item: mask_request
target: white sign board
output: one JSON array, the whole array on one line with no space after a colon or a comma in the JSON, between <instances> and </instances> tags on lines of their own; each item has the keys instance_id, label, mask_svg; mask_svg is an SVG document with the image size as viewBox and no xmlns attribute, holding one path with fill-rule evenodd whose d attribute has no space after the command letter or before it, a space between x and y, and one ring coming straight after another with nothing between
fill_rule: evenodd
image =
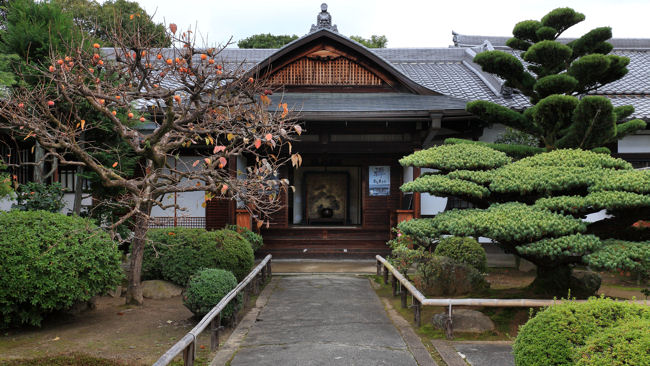
<instances>
[{"instance_id":1,"label":"white sign board","mask_svg":"<svg viewBox=\"0 0 650 366\"><path fill-rule=\"evenodd\" d=\"M390 193L390 166L369 166L369 196L388 196Z\"/></svg>"}]
</instances>

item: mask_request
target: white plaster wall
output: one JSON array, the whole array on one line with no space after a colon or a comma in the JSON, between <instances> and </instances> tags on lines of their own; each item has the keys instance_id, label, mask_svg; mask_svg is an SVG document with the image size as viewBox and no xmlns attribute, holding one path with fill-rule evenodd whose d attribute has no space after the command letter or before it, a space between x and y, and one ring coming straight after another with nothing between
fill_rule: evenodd
<instances>
[{"instance_id":1,"label":"white plaster wall","mask_svg":"<svg viewBox=\"0 0 650 366\"><path fill-rule=\"evenodd\" d=\"M194 192L184 192L173 194L167 194L163 199L164 204L174 204L174 195L176 195L176 201L179 207L176 211L176 216L180 217L184 216L189 217L205 217L205 208L201 206L205 199L205 191L198 191ZM190 171L193 169L192 164L197 160L203 158L196 156L182 156L178 161L174 161L174 158L169 158L170 165L176 164L176 169L183 171ZM169 208L163 210L159 207L153 207L151 217L174 217L174 208ZM194 186L199 181L194 180L183 182L183 185Z\"/></svg>"},{"instance_id":2,"label":"white plaster wall","mask_svg":"<svg viewBox=\"0 0 650 366\"><path fill-rule=\"evenodd\" d=\"M500 135L505 132L505 126L500 124L494 124L492 125L483 129L483 134L479 139L479 141L487 142L489 143L493 143L499 136Z\"/></svg>"},{"instance_id":3,"label":"white plaster wall","mask_svg":"<svg viewBox=\"0 0 650 366\"><path fill-rule=\"evenodd\" d=\"M67 215L73 212L74 205L74 201L75 193L65 193L62 200L65 204L61 212L62 213ZM82 207L82 212L84 206L92 206L92 199L90 194L83 194L81 203Z\"/></svg>"},{"instance_id":4,"label":"white plaster wall","mask_svg":"<svg viewBox=\"0 0 650 366\"><path fill-rule=\"evenodd\" d=\"M444 211L447 204L448 198L431 195L427 193L422 193L420 201L421 202L420 215L435 215L439 213ZM422 167L421 173L431 172L435 170Z\"/></svg>"},{"instance_id":5,"label":"white plaster wall","mask_svg":"<svg viewBox=\"0 0 650 366\"><path fill-rule=\"evenodd\" d=\"M409 166L407 167L403 167L403 182L405 183L413 181L413 167Z\"/></svg>"},{"instance_id":6,"label":"white plaster wall","mask_svg":"<svg viewBox=\"0 0 650 366\"><path fill-rule=\"evenodd\" d=\"M15 199L14 199L10 197L5 197L1 199L0 200L0 211L8 211L10 210L12 205L16 202Z\"/></svg>"},{"instance_id":7,"label":"white plaster wall","mask_svg":"<svg viewBox=\"0 0 650 366\"><path fill-rule=\"evenodd\" d=\"M618 141L618 153L646 153L650 152L650 135L629 135Z\"/></svg>"}]
</instances>

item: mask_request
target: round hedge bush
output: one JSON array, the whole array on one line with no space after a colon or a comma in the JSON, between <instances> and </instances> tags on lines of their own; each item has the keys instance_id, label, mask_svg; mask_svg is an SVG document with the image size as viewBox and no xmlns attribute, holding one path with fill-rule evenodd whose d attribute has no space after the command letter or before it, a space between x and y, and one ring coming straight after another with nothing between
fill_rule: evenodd
<instances>
[{"instance_id":1,"label":"round hedge bush","mask_svg":"<svg viewBox=\"0 0 650 366\"><path fill-rule=\"evenodd\" d=\"M231 230L237 232L249 242L253 250L253 252L257 252L263 245L263 237L260 235L252 231L247 228L236 225L226 225L225 229Z\"/></svg>"},{"instance_id":2,"label":"round hedge bush","mask_svg":"<svg viewBox=\"0 0 650 366\"><path fill-rule=\"evenodd\" d=\"M120 266L121 256L116 245L107 234L87 219L43 211L11 211L0 214L0 300L0 327L23 324L39 325L46 314L54 311L67 309L78 302L85 301L114 287L119 284L123 276Z\"/></svg>"},{"instance_id":3,"label":"round hedge bush","mask_svg":"<svg viewBox=\"0 0 650 366\"><path fill-rule=\"evenodd\" d=\"M616 326L605 329L589 338L584 346L579 348L577 354L579 358L576 363L577 366L587 366L606 365L610 366L629 365L650 365L650 319L633 319L621 322Z\"/></svg>"},{"instance_id":4,"label":"round hedge bush","mask_svg":"<svg viewBox=\"0 0 650 366\"><path fill-rule=\"evenodd\" d=\"M207 231L203 229L179 228L168 228L164 229L152 229L148 231L147 236L149 243L145 249L142 271L144 279L163 279L185 287L191 275L195 273L202 268L220 268L229 270L234 273L238 281L242 280L250 271L254 263L254 255L250 244L239 234L230 230Z\"/></svg>"},{"instance_id":5,"label":"round hedge bush","mask_svg":"<svg viewBox=\"0 0 650 366\"><path fill-rule=\"evenodd\" d=\"M254 254L249 242L238 233L234 231L225 229L215 231L217 245L219 249L215 254L217 266L215 267L229 270L234 274L238 281L242 280L248 275L254 264Z\"/></svg>"},{"instance_id":6,"label":"round hedge bush","mask_svg":"<svg viewBox=\"0 0 650 366\"><path fill-rule=\"evenodd\" d=\"M487 262L485 250L475 239L467 237L462 237L452 236L441 239L436 248L434 254L437 256L442 256L450 258L456 262L470 265L482 273L487 272Z\"/></svg>"},{"instance_id":7,"label":"round hedge bush","mask_svg":"<svg viewBox=\"0 0 650 366\"><path fill-rule=\"evenodd\" d=\"M221 269L204 269L199 271L190 278L187 288L183 297L183 304L196 316L202 317L206 314L226 295L239 284L234 275L229 271ZM240 292L236 300L231 301L222 312L222 318L229 318L237 311L242 297Z\"/></svg>"},{"instance_id":8,"label":"round hedge bush","mask_svg":"<svg viewBox=\"0 0 650 366\"><path fill-rule=\"evenodd\" d=\"M586 345L590 337L602 332L607 328L614 326L620 321L626 321L637 322L642 319L650 319L650 309L646 306L631 303L617 302L610 299L600 298L592 298L585 303L568 302L546 308L522 326L513 346L513 351L515 358L515 364L520 366L551 365L575 365L576 359L580 356L578 349Z\"/></svg>"}]
</instances>

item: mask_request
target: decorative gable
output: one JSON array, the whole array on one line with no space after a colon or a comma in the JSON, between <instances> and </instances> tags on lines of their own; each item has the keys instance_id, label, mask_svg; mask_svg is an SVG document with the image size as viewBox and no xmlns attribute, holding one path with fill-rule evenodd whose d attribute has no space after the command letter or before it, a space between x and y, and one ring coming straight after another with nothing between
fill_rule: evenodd
<instances>
[{"instance_id":1,"label":"decorative gable","mask_svg":"<svg viewBox=\"0 0 650 366\"><path fill-rule=\"evenodd\" d=\"M270 78L271 84L276 85L305 86L381 86L385 84L381 78L369 70L358 63L340 54L327 50L320 50L298 59L276 71Z\"/></svg>"}]
</instances>

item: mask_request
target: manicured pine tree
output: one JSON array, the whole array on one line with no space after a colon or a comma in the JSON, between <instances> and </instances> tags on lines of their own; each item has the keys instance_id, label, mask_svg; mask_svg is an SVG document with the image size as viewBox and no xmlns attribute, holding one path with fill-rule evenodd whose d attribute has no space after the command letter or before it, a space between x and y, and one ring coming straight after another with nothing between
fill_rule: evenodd
<instances>
[{"instance_id":1,"label":"manicured pine tree","mask_svg":"<svg viewBox=\"0 0 650 366\"><path fill-rule=\"evenodd\" d=\"M518 57L509 52L497 50L481 52L473 60L487 72L492 73L505 80L505 85L527 96L532 106L520 112L488 101L475 101L467 104L467 110L487 122L502 124L537 137L546 149L565 148L591 149L605 146L637 130L645 128L645 122L638 119L628 120L635 109L631 106L613 107L608 98L588 94L602 86L620 79L628 72L629 58L609 54L613 47L608 41L613 35L610 27L595 28L579 38L567 43L556 40L564 31L585 19L584 15L569 8L559 8L551 11L540 20L528 20L517 23L512 31L514 36L505 43L519 53Z\"/></svg>"},{"instance_id":2,"label":"manicured pine tree","mask_svg":"<svg viewBox=\"0 0 650 366\"><path fill-rule=\"evenodd\" d=\"M598 289L599 280L594 276L581 281L571 274L574 265L588 265L593 268L635 273L641 278L650 276L650 244L646 242L632 242L619 240L632 231L631 225L638 219L650 219L650 171L634 170L629 163L605 154L575 149L559 149L514 161L504 153L477 144L455 144L438 146L412 154L400 160L401 165L435 169L436 173L428 173L400 187L404 192L424 192L443 197L456 197L472 203L476 208L443 212L434 218L418 219L399 224L402 233L426 242L447 235L491 238L507 252L533 262L537 267L537 277L532 286L536 292L566 297L569 287L572 295L583 296ZM591 223L581 220L587 215L605 209L611 218ZM647 231L636 230L636 240L645 233L647 241Z\"/></svg>"}]
</instances>

